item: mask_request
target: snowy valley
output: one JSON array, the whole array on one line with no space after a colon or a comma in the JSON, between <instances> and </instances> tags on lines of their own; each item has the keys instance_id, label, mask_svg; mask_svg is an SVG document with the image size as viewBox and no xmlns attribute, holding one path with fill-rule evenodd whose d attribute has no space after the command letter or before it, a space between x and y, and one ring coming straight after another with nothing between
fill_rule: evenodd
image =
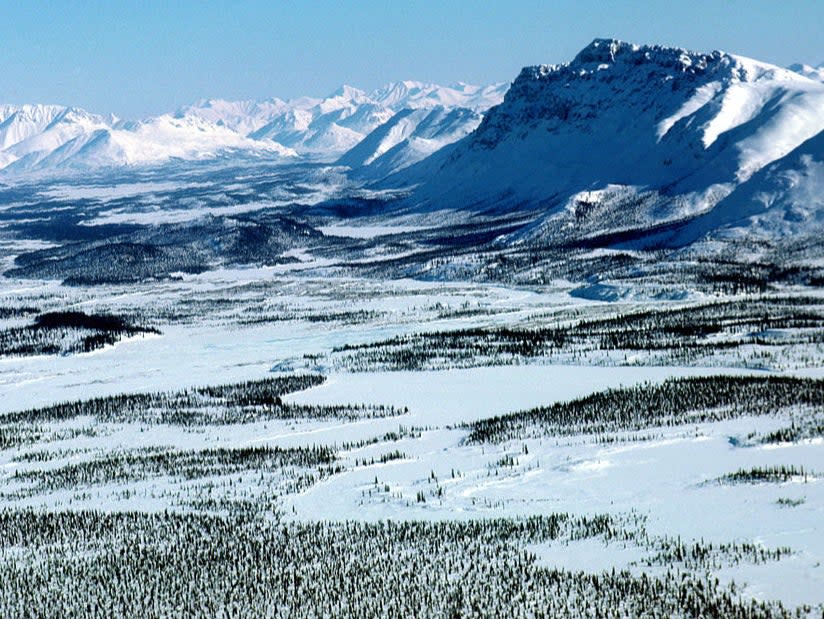
<instances>
[{"instance_id":1,"label":"snowy valley","mask_svg":"<svg viewBox=\"0 0 824 619\"><path fill-rule=\"evenodd\" d=\"M405 80L368 93L346 85L326 98L254 101L207 100L138 123L48 104L0 107L0 616L207 616L820 617L824 611L824 87L820 70L803 64L786 69L720 51L705 53L597 38L567 64L526 66L511 84L442 86Z\"/></svg>"}]
</instances>

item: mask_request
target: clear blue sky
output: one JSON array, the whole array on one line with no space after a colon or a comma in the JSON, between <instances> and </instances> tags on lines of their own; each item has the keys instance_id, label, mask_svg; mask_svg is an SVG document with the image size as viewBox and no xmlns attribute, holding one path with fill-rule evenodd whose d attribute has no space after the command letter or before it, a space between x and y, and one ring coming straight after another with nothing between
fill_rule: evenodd
<instances>
[{"instance_id":1,"label":"clear blue sky","mask_svg":"<svg viewBox=\"0 0 824 619\"><path fill-rule=\"evenodd\" d=\"M392 80L413 79L443 83L510 81L525 64L566 62L595 37L614 37L641 43L665 43L703 51L720 49L784 65L799 61L814 64L824 61L824 3L819 0L704 0L644 2L632 0L510 1L319 1L256 0L232 2L176 0L154 1L0 0L0 102L51 102L78 105L97 112L112 112L129 119L169 111L201 98L263 98L327 94L343 82L369 90Z\"/></svg>"}]
</instances>

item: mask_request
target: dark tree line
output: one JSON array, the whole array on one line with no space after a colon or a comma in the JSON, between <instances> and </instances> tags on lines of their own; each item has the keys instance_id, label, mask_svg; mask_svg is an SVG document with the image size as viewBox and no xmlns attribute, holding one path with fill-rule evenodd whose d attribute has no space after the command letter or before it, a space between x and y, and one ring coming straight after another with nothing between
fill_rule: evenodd
<instances>
[{"instance_id":1,"label":"dark tree line","mask_svg":"<svg viewBox=\"0 0 824 619\"><path fill-rule=\"evenodd\" d=\"M586 354L601 351L656 351L688 358L754 344L769 345L777 344L766 333L772 330L792 330L792 334L781 338L780 345L824 344L824 303L817 297L761 296L743 301L727 301L681 307L621 313L611 317L577 321L567 325L536 327L496 327L427 332L398 336L381 341L335 347L332 352L336 362L341 366L354 371L368 371L377 369L412 370L511 364L542 357L549 358L562 354Z\"/></svg>"},{"instance_id":2,"label":"dark tree line","mask_svg":"<svg viewBox=\"0 0 824 619\"><path fill-rule=\"evenodd\" d=\"M13 480L32 483L31 492L48 492L116 482L129 482L163 476L169 476L187 480L226 475L247 471L273 473L287 467L299 467L304 468L325 466L327 475L340 472L341 468L332 466L337 458L333 449L322 446L287 448L264 446L261 447L219 448L196 450L177 450L154 448L109 453L96 459L68 464L54 469L42 470L16 471Z\"/></svg>"},{"instance_id":3,"label":"dark tree line","mask_svg":"<svg viewBox=\"0 0 824 619\"><path fill-rule=\"evenodd\" d=\"M340 241L325 237L313 228L294 219L270 213L254 213L226 217L218 216L202 218L189 222L115 228L101 238L77 239L73 242L21 254L15 258L14 268L7 271L9 277L40 279L62 279L65 283L75 285L92 285L129 283L168 278L176 273L201 273L222 264L275 264L292 262L297 259L282 255L290 248L317 245L336 246Z\"/></svg>"},{"instance_id":4,"label":"dark tree line","mask_svg":"<svg viewBox=\"0 0 824 619\"><path fill-rule=\"evenodd\" d=\"M0 319L5 320L12 318L19 318L40 313L40 310L36 307L24 305L18 306L0 306Z\"/></svg>"},{"instance_id":5,"label":"dark tree line","mask_svg":"<svg viewBox=\"0 0 824 619\"><path fill-rule=\"evenodd\" d=\"M777 465L779 466L755 467L748 469L740 469L732 473L720 477L717 482L723 484L780 483L784 483L796 479L801 479L805 482L816 479L819 475L801 467L796 467L792 465Z\"/></svg>"},{"instance_id":6,"label":"dark tree line","mask_svg":"<svg viewBox=\"0 0 824 619\"><path fill-rule=\"evenodd\" d=\"M17 356L49 354L71 354L89 352L117 342L124 337L142 333L161 333L156 328L134 325L121 317L108 314L86 314L82 312L49 312L38 315L32 324L0 330L0 355Z\"/></svg>"},{"instance_id":7,"label":"dark tree line","mask_svg":"<svg viewBox=\"0 0 824 619\"><path fill-rule=\"evenodd\" d=\"M474 443L495 442L531 437L631 431L647 428L724 420L747 415L771 415L790 407L813 407L820 412L824 407L824 380L819 380L777 376L713 376L671 379L659 384L645 384L628 388L610 389L579 399L481 420L468 425L470 432L467 440Z\"/></svg>"},{"instance_id":8,"label":"dark tree line","mask_svg":"<svg viewBox=\"0 0 824 619\"><path fill-rule=\"evenodd\" d=\"M319 385L326 380L323 376L310 374L273 377L240 383L192 388L171 392L155 392L115 395L63 403L4 414L0 414L0 424L30 424L65 421L83 416L93 416L98 422L119 423L137 422L148 424L165 424L187 426L246 423L266 420L285 419L345 419L380 418L403 413L391 407L361 405L312 405L290 404L283 401L282 396Z\"/></svg>"}]
</instances>

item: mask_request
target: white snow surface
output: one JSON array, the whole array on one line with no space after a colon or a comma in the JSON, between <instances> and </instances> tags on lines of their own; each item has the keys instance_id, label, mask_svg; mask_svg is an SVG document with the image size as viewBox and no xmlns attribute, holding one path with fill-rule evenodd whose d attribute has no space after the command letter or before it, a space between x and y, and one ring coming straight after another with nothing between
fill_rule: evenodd
<instances>
[{"instance_id":1,"label":"white snow surface","mask_svg":"<svg viewBox=\"0 0 824 619\"><path fill-rule=\"evenodd\" d=\"M328 371L324 385L286 396L288 402L389 404L408 411L397 417L372 420L278 420L198 429L137 424L104 424L98 436L77 436L0 453L0 483L6 491L15 487L14 472L30 465L16 458L22 449L87 450L49 465L85 458L110 450L154 446L193 449L258 445L292 446L346 443L382 437L403 427L420 429L421 435L339 450L345 471L279 500L286 517L305 520L460 519L569 512L574 514L639 513L646 517L648 533L723 543L744 541L772 548L788 545L794 553L782 561L722 567L717 576L743 586L746 595L793 604L820 603L824 582L824 480L815 478L805 483L727 486L712 483L712 479L742 468L788 464L814 471L823 469L822 440L763 447L735 447L729 439L786 427L789 419L777 417L749 418L617 434L615 443L605 444L589 436L535 439L491 445L468 445L461 423L583 396L602 389L673 377L744 372L724 367L707 368L550 365L519 365L458 370L351 373ZM227 307L185 324L165 325L160 336L135 337L90 354L0 359L0 411L11 411L61 401L127 392L166 390L271 377L271 369L307 371L304 355L324 352L337 345L378 340L404 333L496 324L515 324L539 313L571 309L594 312L610 309L602 303L571 298L559 290L536 291L479 284L315 278L278 274L275 269L228 269L152 285L67 289L55 283L3 280L0 299L61 297L67 308L89 310L123 307L163 308L178 302L228 298L262 312L367 310L384 313L361 324L327 324L294 319L243 325L236 320L249 315ZM3 502L55 508L122 510L164 510L188 486L170 477L132 484L124 497L124 484L112 483L86 489L80 494L67 491ZM650 571L638 563L648 552L634 545L605 544L601 539L530 548L547 564L569 569ZM441 319L442 309L477 304L494 313ZM233 477L235 492L260 492L255 476ZM380 456L398 449L404 457L381 464ZM92 422L81 418L65 426L81 430ZM779 505L778 498L800 502L792 508ZM822 377L820 367L802 373ZM420 491L428 497L424 504L415 499ZM294 252L308 262L312 256ZM499 464L510 457L515 465Z\"/></svg>"}]
</instances>

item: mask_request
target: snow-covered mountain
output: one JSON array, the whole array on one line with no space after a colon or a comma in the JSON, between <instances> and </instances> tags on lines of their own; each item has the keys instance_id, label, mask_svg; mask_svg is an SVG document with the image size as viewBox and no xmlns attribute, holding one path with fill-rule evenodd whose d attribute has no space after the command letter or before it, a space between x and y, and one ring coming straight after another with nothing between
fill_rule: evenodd
<instances>
[{"instance_id":1,"label":"snow-covered mountain","mask_svg":"<svg viewBox=\"0 0 824 619\"><path fill-rule=\"evenodd\" d=\"M711 238L728 239L758 239L769 240L814 235L819 237L824 229L824 131L803 143L785 156L759 170L749 181L740 185L709 212L694 219L678 231L675 239L679 245L685 245L705 238L708 231L712 231Z\"/></svg>"},{"instance_id":2,"label":"snow-covered mountain","mask_svg":"<svg viewBox=\"0 0 824 619\"><path fill-rule=\"evenodd\" d=\"M254 101L207 100L142 122L126 122L62 106L0 106L0 168L5 175L159 164L172 160L257 157L270 161L323 160L349 167L352 175L376 186L411 189L403 206L471 209L489 211L529 208L539 212L535 223L506 240L513 242L622 241L686 244L705 238L730 238L753 233L766 238L824 231L821 196L824 179L824 85L817 70L800 65L786 69L719 51L708 53L598 39L567 64L528 66L510 86L442 86L412 81L395 82L370 93L345 85L324 98Z\"/></svg>"},{"instance_id":3,"label":"snow-covered mountain","mask_svg":"<svg viewBox=\"0 0 824 619\"><path fill-rule=\"evenodd\" d=\"M178 118L195 118L204 120L230 129L245 136L261 128L277 116L284 113L291 108L288 102L275 98L264 101L247 100L243 101L229 101L221 99L202 100L192 105L182 108L174 115Z\"/></svg>"},{"instance_id":4,"label":"snow-covered mountain","mask_svg":"<svg viewBox=\"0 0 824 619\"><path fill-rule=\"evenodd\" d=\"M788 68L793 71L816 81L824 82L824 63L819 64L817 67L801 63L791 65Z\"/></svg>"},{"instance_id":5,"label":"snow-covered mountain","mask_svg":"<svg viewBox=\"0 0 824 619\"><path fill-rule=\"evenodd\" d=\"M426 158L440 149L466 136L477 128L486 110L502 101L509 84L497 84L481 87L461 83L450 87L411 81L392 83L372 93L369 97L397 111L386 121L376 128L339 159L338 163L352 168L359 177L377 179L387 176Z\"/></svg>"},{"instance_id":6,"label":"snow-covered mountain","mask_svg":"<svg viewBox=\"0 0 824 619\"><path fill-rule=\"evenodd\" d=\"M404 81L389 84L369 94L353 87L344 86L322 100L305 99L290 101L282 112L273 114L269 122L249 135L258 140L270 139L294 149L301 154L327 158L344 153L357 146L373 131L396 134L401 126L410 127L411 117L401 124L396 115L409 109L417 110L467 108L474 114L485 110L501 101L508 85L477 86L462 84L447 87L414 81ZM408 161L416 161L448 142L442 141L419 145L416 155L407 157ZM475 128L471 122L458 138ZM423 120L425 113L415 116ZM398 128L392 133L390 127Z\"/></svg>"},{"instance_id":7,"label":"snow-covered mountain","mask_svg":"<svg viewBox=\"0 0 824 619\"><path fill-rule=\"evenodd\" d=\"M441 132L422 130L399 160L418 161L445 143L447 132L452 131L455 140L478 125L474 113L500 101L505 89L503 85L477 86L462 84L449 87L406 81L390 84L370 94L350 86L343 86L325 98L303 97L286 101L274 98L263 101L204 100L180 109L172 115L163 115L140 122L127 122L86 112L82 109L52 105L0 105L0 169L6 175L136 165L155 165L173 159L203 159L229 154L293 159L298 156L332 161L361 142L366 136L406 108L446 110L461 106L470 110L453 116L452 121L465 117L470 121L461 129L450 126L448 118ZM385 169L392 171L400 168L393 164ZM413 137L411 128L403 138Z\"/></svg>"},{"instance_id":8,"label":"snow-covered mountain","mask_svg":"<svg viewBox=\"0 0 824 619\"><path fill-rule=\"evenodd\" d=\"M0 151L0 168L8 170L13 169L17 171L37 169L41 161L68 143L78 139L94 135L99 131L110 130L115 119L93 114L79 108L48 105L22 106L2 124L9 124L8 145Z\"/></svg>"},{"instance_id":9,"label":"snow-covered mountain","mask_svg":"<svg viewBox=\"0 0 824 619\"><path fill-rule=\"evenodd\" d=\"M43 131L60 115L66 111L65 107L54 105L24 105L20 106L8 105L0 105L0 151L4 150Z\"/></svg>"},{"instance_id":10,"label":"snow-covered mountain","mask_svg":"<svg viewBox=\"0 0 824 619\"><path fill-rule=\"evenodd\" d=\"M500 103L509 87L509 83L503 83L481 86L459 83L445 87L434 84L406 80L399 82L391 83L371 93L370 98L379 103L396 111L406 108L419 108L436 107L453 108L458 107L470 109L477 112L481 112Z\"/></svg>"},{"instance_id":11,"label":"snow-covered mountain","mask_svg":"<svg viewBox=\"0 0 824 619\"><path fill-rule=\"evenodd\" d=\"M389 179L388 186L417 186L411 199L417 207L505 209L527 205L545 210L546 215L533 231L534 235L595 235L685 221L708 212L724 200L745 200L759 191L744 192L743 184L766 182L757 172L789 155L824 129L824 85L790 70L718 51L706 54L658 46L640 46L614 40L595 40L567 64L526 67L512 84L502 104L490 110L475 132ZM813 141L806 156L820 162L824 153L816 153Z\"/></svg>"},{"instance_id":12,"label":"snow-covered mountain","mask_svg":"<svg viewBox=\"0 0 824 619\"><path fill-rule=\"evenodd\" d=\"M225 126L192 116L182 118L165 115L138 122L124 122L91 114L77 108L62 108L40 131L30 130L29 135L0 152L0 167L5 173L20 174L30 172L55 171L76 171L132 165L157 165L173 159L202 159L214 157L227 152L240 152L276 158L290 158L297 155L293 151L273 142L263 143L249 139Z\"/></svg>"},{"instance_id":13,"label":"snow-covered mountain","mask_svg":"<svg viewBox=\"0 0 824 619\"><path fill-rule=\"evenodd\" d=\"M358 143L368 133L391 117L393 111L368 97L364 91L348 86L344 86L322 100L301 99L291 103L279 114L274 115L269 122L249 135L256 140L272 140L291 148L302 154L325 158L338 155Z\"/></svg>"},{"instance_id":14,"label":"snow-covered mountain","mask_svg":"<svg viewBox=\"0 0 824 619\"><path fill-rule=\"evenodd\" d=\"M385 177L429 156L445 146L458 140L475 130L482 120L482 113L463 107L447 108L435 105L435 107L405 108L393 115L389 120L378 127L338 160L339 164L352 168L358 176L375 179Z\"/></svg>"}]
</instances>

